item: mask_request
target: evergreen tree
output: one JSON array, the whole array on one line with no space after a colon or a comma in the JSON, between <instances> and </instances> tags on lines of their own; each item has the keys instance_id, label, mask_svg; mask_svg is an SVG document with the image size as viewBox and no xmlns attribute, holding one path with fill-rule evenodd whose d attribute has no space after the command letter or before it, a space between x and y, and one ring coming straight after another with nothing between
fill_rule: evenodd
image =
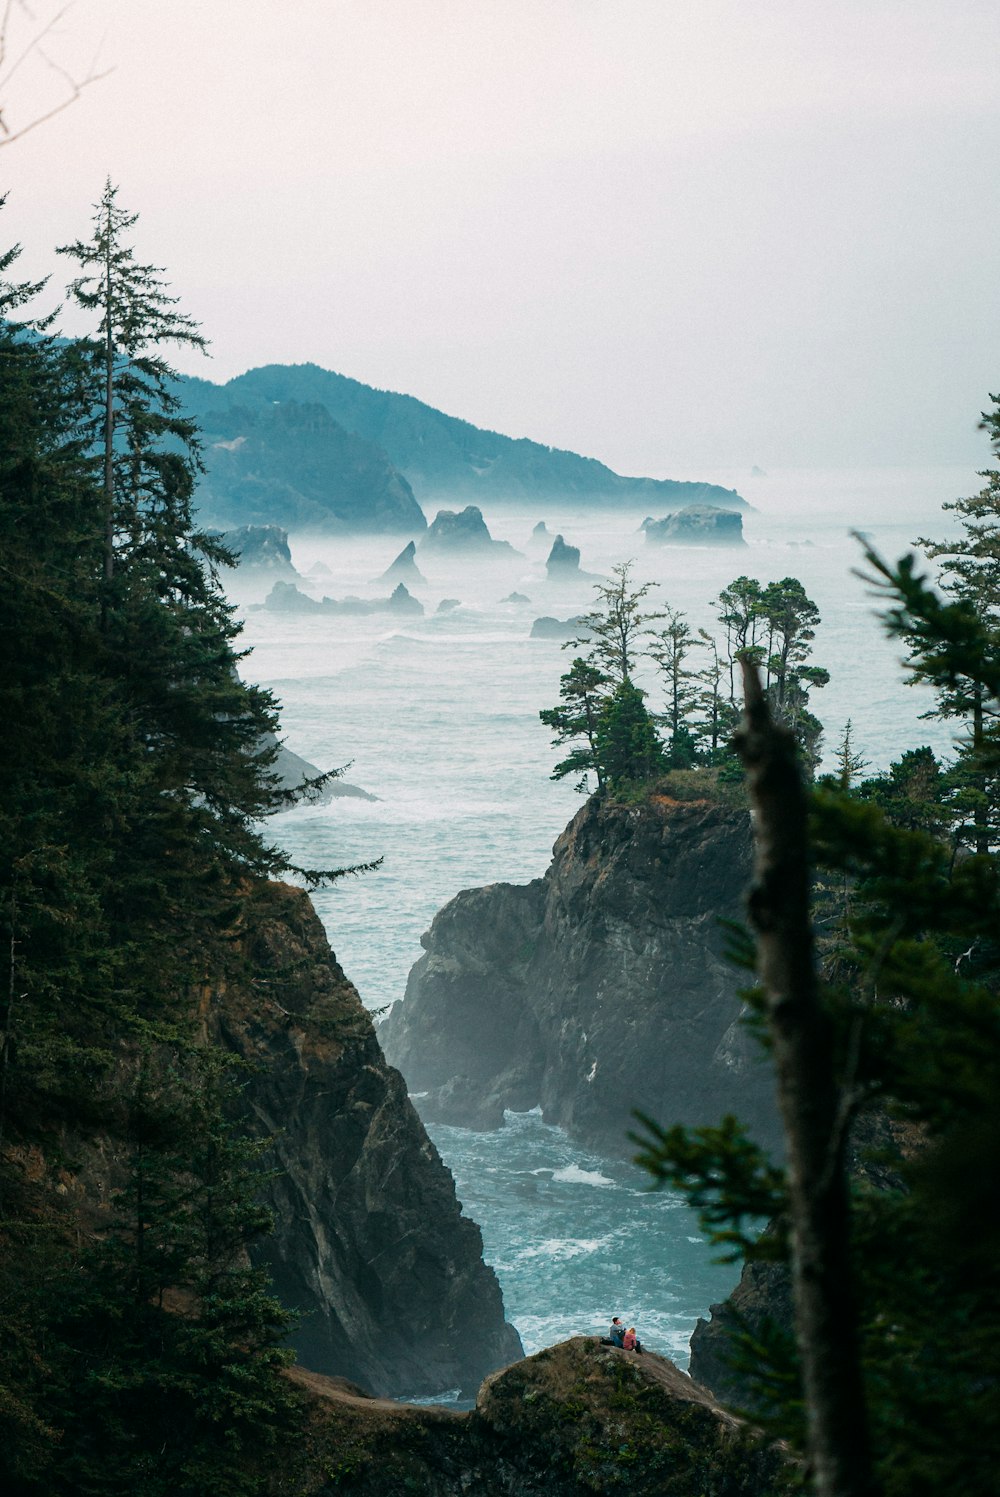
<instances>
[{"instance_id":1,"label":"evergreen tree","mask_svg":"<svg viewBox=\"0 0 1000 1497\"><path fill-rule=\"evenodd\" d=\"M666 627L658 630L647 652L659 669L666 691L666 709L660 718L667 731L667 759L671 768L689 768L694 762L696 744L687 717L697 696L696 675L686 664L691 651L701 645L681 612L667 607L662 616L667 620Z\"/></svg>"},{"instance_id":2,"label":"evergreen tree","mask_svg":"<svg viewBox=\"0 0 1000 1497\"><path fill-rule=\"evenodd\" d=\"M617 684L602 706L595 733L595 759L601 766L606 787L613 793L627 793L631 788L645 784L666 768L663 749L651 717L644 704L644 693L627 678Z\"/></svg>"},{"instance_id":3,"label":"evergreen tree","mask_svg":"<svg viewBox=\"0 0 1000 1497\"><path fill-rule=\"evenodd\" d=\"M578 657L572 663L570 670L561 677L560 688L561 705L557 708L540 710L539 716L542 722L554 730L553 747L578 739L584 742L555 766L551 778L560 779L569 774L580 774L577 789L586 790L588 771L595 772L599 794L605 789L605 773L596 747L598 723L609 683L607 678L597 667Z\"/></svg>"},{"instance_id":4,"label":"evergreen tree","mask_svg":"<svg viewBox=\"0 0 1000 1497\"><path fill-rule=\"evenodd\" d=\"M282 800L273 787L266 734L278 725L273 700L238 679L237 628L192 521L195 436L172 402L157 338L183 332L158 281L144 286L121 236L129 226L108 189L103 203L114 296L101 304L99 277L90 291L103 334L83 344L62 345L23 315L35 286L0 282L0 743L6 790L0 809L0 1280L6 1330L0 1346L0 1485L17 1494L133 1493L240 1494L258 1491L261 1477L248 1452L287 1429L289 1390L280 1375L285 1318L246 1263L246 1249L267 1225L253 1199L260 1182L259 1147L241 1142L227 1070L196 1042L194 986L226 976L232 928L255 881L289 863L259 835L258 818ZM23 1168L32 1155L85 1149L96 1139L110 1169L108 1210L97 1203L84 1231L78 1205ZM17 255L9 251L0 266L9 277Z\"/></svg>"},{"instance_id":5,"label":"evergreen tree","mask_svg":"<svg viewBox=\"0 0 1000 1497\"><path fill-rule=\"evenodd\" d=\"M618 685L632 678L637 663L652 632L649 626L663 615L645 608L644 601L654 586L649 581L637 587L631 581L632 561L613 566L611 583L595 585L597 605L581 618L581 632L571 645L589 648L585 659L614 683Z\"/></svg>"},{"instance_id":6,"label":"evergreen tree","mask_svg":"<svg viewBox=\"0 0 1000 1497\"><path fill-rule=\"evenodd\" d=\"M714 1239L761 1263L790 1256L797 1289L797 1355L788 1361L779 1335L756 1329L742 1338L744 1364L756 1366L757 1417L810 1452L810 1483L819 1494L884 1492L889 1497L949 1491L982 1497L993 1491L1000 1444L995 1392L1000 1383L1000 1225L984 1194L1000 1140L995 1101L1000 1091L1000 869L993 854L956 859L943 838L908 824L938 797L939 772L929 752L922 749L873 784L902 814L896 825L873 802L827 784L812 795L808 848L789 766L762 777L754 791L759 847L751 914L758 929L761 988L749 996L768 1017L768 1034L793 1097L788 1178L727 1119L716 1129L663 1129L647 1122L643 1160L656 1176L685 1188ZM915 665L943 690L957 679L979 686L991 703L1000 699L1000 675L991 623L962 601L942 602L917 574L911 557L890 568L870 551L867 557L889 600L888 623L912 644ZM808 854L815 864L853 886L818 987L810 948ZM775 1229L755 1240L752 1219L770 1216Z\"/></svg>"},{"instance_id":7,"label":"evergreen tree","mask_svg":"<svg viewBox=\"0 0 1000 1497\"><path fill-rule=\"evenodd\" d=\"M180 415L180 401L170 386L177 376L162 354L166 344L179 344L205 349L207 344L191 319L176 310L177 299L168 295L158 267L139 263L125 238L138 219L117 206L118 189L108 180L95 212L92 239L61 247L59 251L77 261L82 272L70 285L69 294L83 310L98 317L93 337L73 344L75 365L81 386L81 423L91 446L100 456L104 511L104 579L110 584L119 553L139 550L153 533L172 543L189 528L190 513L184 509L185 476L190 480L198 466L195 424ZM169 452L164 444L171 437L180 451ZM180 514L170 512L175 497L180 498Z\"/></svg>"},{"instance_id":8,"label":"evergreen tree","mask_svg":"<svg viewBox=\"0 0 1000 1497\"><path fill-rule=\"evenodd\" d=\"M718 620L724 627L726 636L726 656L729 679L729 698L731 705L735 706L737 689L736 672L737 660L742 657L759 659L757 637L762 621L762 591L759 581L742 575L721 591L716 601L719 607Z\"/></svg>"},{"instance_id":9,"label":"evergreen tree","mask_svg":"<svg viewBox=\"0 0 1000 1497\"><path fill-rule=\"evenodd\" d=\"M960 839L969 842L978 853L987 853L1000 843L1000 778L996 770L996 746L1000 738L1000 713L994 700L978 681L960 673L944 681L935 677L920 657L919 639L908 638L915 651L910 657L911 681L930 680L937 688L937 705L932 715L962 724L958 761L953 776ZM943 507L961 520L962 534L942 542L921 538L915 543L940 564L941 587L949 598L967 605L994 637L994 648L1000 650L1000 470L986 470L979 475L987 481L978 495L946 503ZM991 396L994 410L983 414L982 426L989 431L994 453L1000 456L1000 397Z\"/></svg>"}]
</instances>

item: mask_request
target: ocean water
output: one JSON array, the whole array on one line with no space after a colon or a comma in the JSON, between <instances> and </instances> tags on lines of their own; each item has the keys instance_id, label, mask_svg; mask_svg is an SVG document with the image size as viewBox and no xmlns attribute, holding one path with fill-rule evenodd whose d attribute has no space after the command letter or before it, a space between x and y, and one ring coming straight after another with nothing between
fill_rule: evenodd
<instances>
[{"instance_id":1,"label":"ocean water","mask_svg":"<svg viewBox=\"0 0 1000 1497\"><path fill-rule=\"evenodd\" d=\"M800 578L822 614L812 658L831 672L831 683L812 700L834 747L850 717L857 748L875 769L922 742L948 753L949 727L920 717L932 704L924 688L903 686L900 647L883 636L870 586L854 574L863 557L851 530L862 530L883 555L895 559L920 535L946 536L955 526L940 504L981 487L971 468L697 475L738 488L755 508L744 517L745 549L645 548L641 511L579 510L544 504L484 511L491 533L523 554L486 563L417 561L427 583L412 589L427 610L423 619L276 614L258 607L267 587L236 577L230 587L245 619L243 675L271 688L280 700L287 746L324 769L351 763L346 778L379 797L373 802L342 798L323 806L297 807L272 819L272 835L303 865L330 868L384 857L378 873L341 880L313 896L337 956L373 1012L401 998L423 934L437 910L462 888L500 881L524 882L545 872L555 838L581 802L569 783L549 779L555 756L537 711L558 701L559 678L571 659L557 642L529 639L531 620L544 614L566 619L592 605L593 582L554 585L544 577L548 545L528 544L539 519L580 549L583 570L607 576L613 563L634 558L633 577L657 584L651 599L684 610L695 627L711 628L718 590L742 572L766 582L790 575ZM508 1312L530 1351L621 1314L684 1366L693 1321L732 1287L737 1270L713 1263L685 1206L669 1194L650 1194L632 1169L591 1157L532 1114L514 1116L493 1136L438 1126L431 1130L504 1289ZM389 589L376 582L403 544L392 538L303 537L292 538L293 560L302 574L319 564L329 570L307 580L312 596L383 596ZM459 607L438 614L441 599L458 599Z\"/></svg>"}]
</instances>

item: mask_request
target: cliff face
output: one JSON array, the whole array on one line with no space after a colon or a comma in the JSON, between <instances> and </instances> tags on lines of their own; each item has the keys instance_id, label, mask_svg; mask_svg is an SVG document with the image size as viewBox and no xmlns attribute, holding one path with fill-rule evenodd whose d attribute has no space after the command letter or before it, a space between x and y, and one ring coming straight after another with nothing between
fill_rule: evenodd
<instances>
[{"instance_id":1,"label":"cliff face","mask_svg":"<svg viewBox=\"0 0 1000 1497\"><path fill-rule=\"evenodd\" d=\"M526 887L500 884L461 893L436 916L405 993L379 1032L388 1057L403 1071L425 1117L476 1127L499 1127L504 1109L524 1110L541 1104L545 1118L601 1152L628 1153L633 1107L665 1122L713 1123L732 1110L765 1142L776 1142L777 1126L769 1069L740 1021L739 974L725 959L722 919L737 919L752 860L748 815L703 801L679 803L660 796L638 806L587 802L557 842L549 872Z\"/></svg>"},{"instance_id":2,"label":"cliff face","mask_svg":"<svg viewBox=\"0 0 1000 1497\"><path fill-rule=\"evenodd\" d=\"M415 1491L430 1497L573 1497L627 1489L638 1497L669 1492L679 1497L771 1497L792 1487L792 1464L780 1447L765 1445L669 1361L650 1354L639 1356L601 1345L592 1338L576 1338L507 1368L484 1383L474 1410L467 1414L360 1399L349 1390L295 1369L293 1376L309 1399L310 1418L296 1490L317 1497L332 1490L384 1497Z\"/></svg>"},{"instance_id":3,"label":"cliff face","mask_svg":"<svg viewBox=\"0 0 1000 1497\"><path fill-rule=\"evenodd\" d=\"M282 1302L304 1313L293 1340L301 1360L319 1372L352 1377L379 1393L398 1395L476 1387L487 1372L521 1355L519 1337L504 1320L501 1293L493 1271L483 1264L480 1229L460 1214L454 1183L407 1098L401 1075L386 1064L361 1001L336 962L310 901L298 890L272 884L248 909L240 945L243 973L204 997L204 1019L210 1035L256 1065L245 1094L254 1131L279 1135L269 1160L277 1173L268 1190L277 1225L261 1251Z\"/></svg>"}]
</instances>

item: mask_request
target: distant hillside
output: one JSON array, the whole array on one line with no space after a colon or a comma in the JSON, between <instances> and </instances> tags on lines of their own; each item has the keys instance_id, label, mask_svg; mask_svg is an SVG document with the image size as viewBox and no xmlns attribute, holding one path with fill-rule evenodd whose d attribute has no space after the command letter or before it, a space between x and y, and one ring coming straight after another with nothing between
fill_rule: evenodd
<instances>
[{"instance_id":1,"label":"distant hillside","mask_svg":"<svg viewBox=\"0 0 1000 1497\"><path fill-rule=\"evenodd\" d=\"M501 435L448 415L412 397L379 390L312 364L267 366L246 372L221 387L188 380L184 399L199 406L274 412L276 403L323 409L345 430L378 447L406 479L418 499L428 504L455 499L473 503L531 498L573 500L582 503L617 500L648 508L656 516L697 502L737 509L748 507L737 491L706 483L622 477L598 461L531 441ZM293 468L285 470L288 483L297 483Z\"/></svg>"},{"instance_id":2,"label":"distant hillside","mask_svg":"<svg viewBox=\"0 0 1000 1497\"><path fill-rule=\"evenodd\" d=\"M201 522L226 527L276 524L289 531L380 532L420 535L427 524L410 486L378 445L345 429L322 404L283 399L276 404L255 399L240 401L235 391L200 380L184 380L182 396L185 408L202 426L206 472L199 486L198 500Z\"/></svg>"}]
</instances>

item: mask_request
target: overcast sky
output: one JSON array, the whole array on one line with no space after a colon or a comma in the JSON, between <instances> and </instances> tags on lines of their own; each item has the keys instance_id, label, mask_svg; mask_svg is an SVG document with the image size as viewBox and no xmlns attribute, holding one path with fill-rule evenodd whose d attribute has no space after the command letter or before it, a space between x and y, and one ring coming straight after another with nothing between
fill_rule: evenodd
<instances>
[{"instance_id":1,"label":"overcast sky","mask_svg":"<svg viewBox=\"0 0 1000 1497\"><path fill-rule=\"evenodd\" d=\"M708 468L987 462L976 416L1000 385L1000 5L988 0L552 0L79 0L44 42L48 58L74 73L113 68L70 108L0 151L0 180L10 192L1 237L24 244L23 269L67 272L50 247L83 235L108 173L140 220L135 231L139 255L165 267L175 292L212 341L212 361L177 361L216 380L266 362L315 362L381 387L404 391L479 424L595 455L626 472L688 477ZM16 128L54 99L60 75L29 57L0 93L8 125ZM42 22L58 7L31 0Z\"/></svg>"}]
</instances>

